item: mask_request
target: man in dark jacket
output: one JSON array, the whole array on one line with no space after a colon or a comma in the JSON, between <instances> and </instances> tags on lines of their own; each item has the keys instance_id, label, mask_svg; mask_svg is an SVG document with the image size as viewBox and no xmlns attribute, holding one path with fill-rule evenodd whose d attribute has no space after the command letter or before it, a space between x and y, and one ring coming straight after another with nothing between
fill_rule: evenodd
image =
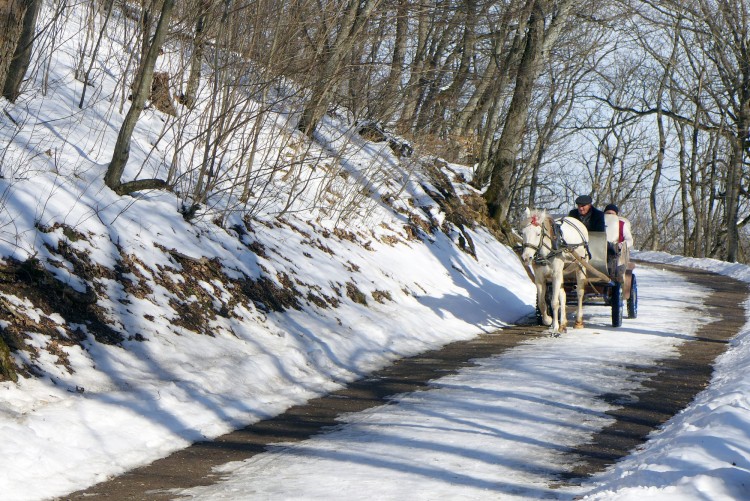
<instances>
[{"instance_id":1,"label":"man in dark jacket","mask_svg":"<svg viewBox=\"0 0 750 501\"><path fill-rule=\"evenodd\" d=\"M591 196L587 195L580 195L575 201L577 208L570 211L568 215L569 216L579 220L587 227L588 231L599 231L603 232L606 230L604 212L593 206L593 202Z\"/></svg>"}]
</instances>

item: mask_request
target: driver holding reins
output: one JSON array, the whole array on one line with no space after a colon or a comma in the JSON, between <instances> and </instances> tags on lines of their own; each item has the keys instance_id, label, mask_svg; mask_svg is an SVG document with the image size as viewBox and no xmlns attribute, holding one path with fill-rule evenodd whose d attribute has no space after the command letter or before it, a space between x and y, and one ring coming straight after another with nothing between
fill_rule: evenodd
<instances>
[{"instance_id":1,"label":"driver holding reins","mask_svg":"<svg viewBox=\"0 0 750 501\"><path fill-rule=\"evenodd\" d=\"M593 202L591 196L587 195L581 195L576 198L575 203L577 208L570 211L568 216L576 219L582 222L590 232L593 231L597 231L604 232L606 229L604 212L593 206Z\"/></svg>"}]
</instances>

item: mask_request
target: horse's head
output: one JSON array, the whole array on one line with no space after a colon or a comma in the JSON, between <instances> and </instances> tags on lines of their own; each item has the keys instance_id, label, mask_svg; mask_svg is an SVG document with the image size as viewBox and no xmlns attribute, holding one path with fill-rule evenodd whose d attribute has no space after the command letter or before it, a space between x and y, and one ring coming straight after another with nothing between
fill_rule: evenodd
<instances>
[{"instance_id":1,"label":"horse's head","mask_svg":"<svg viewBox=\"0 0 750 501\"><path fill-rule=\"evenodd\" d=\"M545 236L549 237L549 231L545 232L546 225L548 225L548 216L544 210L533 210L526 208L526 216L521 225L520 231L523 243L523 249L521 257L524 264L528 265L543 246Z\"/></svg>"}]
</instances>

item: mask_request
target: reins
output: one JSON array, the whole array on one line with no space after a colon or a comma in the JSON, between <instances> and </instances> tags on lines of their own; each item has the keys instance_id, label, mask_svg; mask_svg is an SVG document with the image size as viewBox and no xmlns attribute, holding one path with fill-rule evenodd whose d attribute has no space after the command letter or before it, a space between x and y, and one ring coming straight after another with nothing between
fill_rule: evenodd
<instances>
[{"instance_id":1,"label":"reins","mask_svg":"<svg viewBox=\"0 0 750 501\"><path fill-rule=\"evenodd\" d=\"M548 264L549 259L567 252L571 254L581 263L572 251L577 247L582 246L586 247L586 251L590 256L586 240L580 229L563 218L562 223L566 223L574 228L581 238L581 242L576 244L568 244L563 241L563 245L557 248L553 247L552 242L554 237L551 230L553 222L552 218L547 216L543 222L539 224L541 232L538 246L527 242L523 243L522 248L532 248L535 252L533 259L535 263L543 266ZM539 253L542 249L546 249L547 253L543 255ZM546 236L550 241L549 246L545 241ZM534 224L532 221L526 226ZM550 232L546 231L549 226Z\"/></svg>"}]
</instances>

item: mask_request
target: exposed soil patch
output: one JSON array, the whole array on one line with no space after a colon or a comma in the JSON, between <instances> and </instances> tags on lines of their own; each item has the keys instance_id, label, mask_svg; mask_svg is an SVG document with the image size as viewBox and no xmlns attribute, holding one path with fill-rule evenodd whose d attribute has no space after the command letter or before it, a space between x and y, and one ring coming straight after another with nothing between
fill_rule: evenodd
<instances>
[{"instance_id":1,"label":"exposed soil patch","mask_svg":"<svg viewBox=\"0 0 750 501\"><path fill-rule=\"evenodd\" d=\"M454 373L462 368L473 365L471 360L497 355L531 338L548 335L545 329L534 326L517 326L467 341L453 343L440 349L400 361L339 391L291 408L284 414L223 436L213 441L199 443L153 463L87 489L68 495L65 499L89 499L98 496L114 499L140 499L157 500L174 498L165 490L211 484L219 478L211 470L216 466L245 459L264 451L268 444L301 441L338 424L337 417L343 413L356 412L384 403L395 394L426 389L430 380ZM727 343L744 323L744 311L741 306L748 294L748 285L732 279L703 271L661 266L680 272L687 278L712 290L706 301L711 314L720 320L701 328L696 340L683 344L679 358L667 360L651 370L651 377L640 392L627 398L617 395L602 395L606 399L621 406L610 413L618 421L597 434L589 444L583 445L570 452L580 458L580 465L564 477L568 481L591 475L626 455L645 440L648 434L686 406L709 382L715 358L726 349Z\"/></svg>"},{"instance_id":2,"label":"exposed soil patch","mask_svg":"<svg viewBox=\"0 0 750 501\"><path fill-rule=\"evenodd\" d=\"M34 363L40 354L36 348L26 343L27 331L35 331L45 334L50 341L49 352L57 357L60 365L71 371L67 356L60 346L68 346L80 343L87 338L83 328L94 336L98 342L106 344L119 344L123 337L105 322L101 309L96 303L96 292L88 286L85 292L81 292L57 280L51 272L34 259L21 262L6 257L6 262L0 265L0 321L4 324L0 330L0 381L7 380L16 381L19 374L26 376L41 376L45 373ZM11 358L11 350L29 352L30 362L19 369ZM66 330L61 323L55 320L55 316L65 319L65 324L75 326Z\"/></svg>"}]
</instances>

